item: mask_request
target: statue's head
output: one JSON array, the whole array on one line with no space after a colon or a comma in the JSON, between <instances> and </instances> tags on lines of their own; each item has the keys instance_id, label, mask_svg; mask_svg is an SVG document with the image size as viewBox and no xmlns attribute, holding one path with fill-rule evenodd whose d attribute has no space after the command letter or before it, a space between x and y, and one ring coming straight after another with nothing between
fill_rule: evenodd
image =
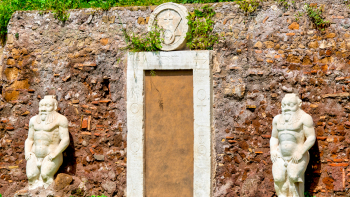
<instances>
[{"instance_id":1,"label":"statue's head","mask_svg":"<svg viewBox=\"0 0 350 197\"><path fill-rule=\"evenodd\" d=\"M301 107L302 102L301 100L296 94L292 93L293 94L286 94L282 100L282 112L285 113L292 113L298 111Z\"/></svg>"},{"instance_id":2,"label":"statue's head","mask_svg":"<svg viewBox=\"0 0 350 197\"><path fill-rule=\"evenodd\" d=\"M54 95L46 95L39 103L39 114L40 118L38 119L38 123L41 121L45 121L48 123L52 122L54 117L52 114L53 111L54 113L57 109L58 102L56 100Z\"/></svg>"}]
</instances>

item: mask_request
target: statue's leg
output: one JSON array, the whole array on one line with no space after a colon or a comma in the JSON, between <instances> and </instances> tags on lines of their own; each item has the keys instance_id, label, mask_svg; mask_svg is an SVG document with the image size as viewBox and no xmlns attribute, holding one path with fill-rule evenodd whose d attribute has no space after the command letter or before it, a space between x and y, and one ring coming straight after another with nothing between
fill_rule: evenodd
<instances>
[{"instance_id":1,"label":"statue's leg","mask_svg":"<svg viewBox=\"0 0 350 197\"><path fill-rule=\"evenodd\" d=\"M291 193L293 197L304 197L304 176L309 160L309 152L305 153L299 163L295 164L291 162L289 164L287 168L288 174L288 178L290 182L291 187Z\"/></svg>"},{"instance_id":2,"label":"statue's leg","mask_svg":"<svg viewBox=\"0 0 350 197\"><path fill-rule=\"evenodd\" d=\"M29 184L31 185L37 180L38 180L40 174L40 170L37 165L37 159L35 155L31 155L30 159L27 161L26 168L26 173L28 180Z\"/></svg>"},{"instance_id":3,"label":"statue's leg","mask_svg":"<svg viewBox=\"0 0 350 197\"><path fill-rule=\"evenodd\" d=\"M61 165L62 165L63 161L63 155L61 154L51 161L46 157L42 163L41 172L41 176L45 184L44 187L46 188L53 182L53 178L55 174L58 170Z\"/></svg>"},{"instance_id":4,"label":"statue's leg","mask_svg":"<svg viewBox=\"0 0 350 197\"><path fill-rule=\"evenodd\" d=\"M273 164L272 166L272 170L274 181L274 185L276 193L278 196L279 197L284 197L288 196L286 194L288 189L286 186L286 180L287 182L286 175L286 170L287 170L284 164L284 160L282 158L278 158Z\"/></svg>"},{"instance_id":5,"label":"statue's leg","mask_svg":"<svg viewBox=\"0 0 350 197\"><path fill-rule=\"evenodd\" d=\"M298 185L298 191L301 197L304 197L304 193L305 181L305 174L303 174L302 177L301 176L303 182L299 182Z\"/></svg>"}]
</instances>

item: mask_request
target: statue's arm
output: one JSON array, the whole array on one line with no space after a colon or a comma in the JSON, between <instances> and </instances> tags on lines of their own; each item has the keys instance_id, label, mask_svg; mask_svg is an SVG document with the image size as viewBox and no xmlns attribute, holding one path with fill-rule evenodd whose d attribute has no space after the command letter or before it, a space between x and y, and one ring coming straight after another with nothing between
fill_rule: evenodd
<instances>
[{"instance_id":1,"label":"statue's arm","mask_svg":"<svg viewBox=\"0 0 350 197\"><path fill-rule=\"evenodd\" d=\"M279 144L278 137L277 124L277 120L278 116L277 116L273 119L272 128L272 132L270 142L270 151L275 151L278 147L278 142Z\"/></svg>"},{"instance_id":2,"label":"statue's arm","mask_svg":"<svg viewBox=\"0 0 350 197\"><path fill-rule=\"evenodd\" d=\"M270 140L270 150L271 158L272 162L275 162L277 158L278 154L278 150L277 152L279 142L278 137L277 122L279 115L275 116L277 117L274 117L272 125L272 132Z\"/></svg>"},{"instance_id":3,"label":"statue's arm","mask_svg":"<svg viewBox=\"0 0 350 197\"><path fill-rule=\"evenodd\" d=\"M63 152L68 146L70 142L69 138L68 125L68 121L66 117L62 116L60 117L59 126L59 130L60 142L58 146L54 152L52 153L50 153L51 160L53 159Z\"/></svg>"},{"instance_id":4,"label":"statue's arm","mask_svg":"<svg viewBox=\"0 0 350 197\"><path fill-rule=\"evenodd\" d=\"M306 113L303 117L303 129L305 134L306 140L304 143L304 144L301 151L302 154L306 153L314 144L316 140L316 136L314 128L314 124L311 116L307 114Z\"/></svg>"},{"instance_id":5,"label":"statue's arm","mask_svg":"<svg viewBox=\"0 0 350 197\"><path fill-rule=\"evenodd\" d=\"M35 153L32 153L32 148L34 141L34 127L33 122L35 118L36 117L32 117L30 120L29 125L28 137L27 138L25 141L25 159L28 160L30 159L30 155Z\"/></svg>"}]
</instances>

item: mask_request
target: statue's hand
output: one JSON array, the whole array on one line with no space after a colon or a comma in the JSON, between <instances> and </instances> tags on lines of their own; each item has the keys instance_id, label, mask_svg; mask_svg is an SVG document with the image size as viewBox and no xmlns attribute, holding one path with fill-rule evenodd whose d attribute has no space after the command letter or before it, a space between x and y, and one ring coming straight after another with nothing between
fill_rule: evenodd
<instances>
[{"instance_id":1,"label":"statue's hand","mask_svg":"<svg viewBox=\"0 0 350 197\"><path fill-rule=\"evenodd\" d=\"M278 151L271 151L271 159L274 164L277 160L278 156L279 156Z\"/></svg>"},{"instance_id":2,"label":"statue's hand","mask_svg":"<svg viewBox=\"0 0 350 197\"><path fill-rule=\"evenodd\" d=\"M298 151L295 151L292 156L292 162L294 163L298 163L300 159L301 159L303 155Z\"/></svg>"},{"instance_id":3,"label":"statue's hand","mask_svg":"<svg viewBox=\"0 0 350 197\"><path fill-rule=\"evenodd\" d=\"M36 155L32 152L27 153L25 155L25 159L28 161L31 157L33 154L34 156Z\"/></svg>"},{"instance_id":4,"label":"statue's hand","mask_svg":"<svg viewBox=\"0 0 350 197\"><path fill-rule=\"evenodd\" d=\"M51 161L57 156L52 155L54 154L50 154L46 157Z\"/></svg>"}]
</instances>

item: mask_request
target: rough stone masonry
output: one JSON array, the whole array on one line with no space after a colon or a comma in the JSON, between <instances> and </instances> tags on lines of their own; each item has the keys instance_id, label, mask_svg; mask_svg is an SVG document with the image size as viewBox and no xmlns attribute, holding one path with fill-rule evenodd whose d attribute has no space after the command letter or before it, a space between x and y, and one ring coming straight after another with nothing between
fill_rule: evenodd
<instances>
[{"instance_id":1,"label":"rough stone masonry","mask_svg":"<svg viewBox=\"0 0 350 197\"><path fill-rule=\"evenodd\" d=\"M274 1L264 1L255 13L246 16L235 3L222 3L210 4L215 10L215 31L220 34L220 39L213 49L213 144L213 196L221 197L252 196L274 196L273 181L269 148L272 118L281 112L281 100L286 93L297 93L303 101L302 109L313 117L318 140L310 151L311 159L306 172L306 191L315 196L349 196L350 180L349 158L350 154L350 106L349 102L350 30L349 7L341 1L322 0L316 1L298 1L287 10L278 5L277 9L270 7L278 3ZM12 196L27 184L25 172L24 142L27 137L29 118L38 113L38 103L45 95L54 94L58 97L60 113L69 119L70 145L64 153L64 162L55 180L56 184L52 190L56 196L79 196L104 194L108 196L126 196L126 133L126 69L127 51L123 49L126 45L121 29L123 27L136 34L144 32L150 15L156 6L140 7L113 8L108 11L89 9L71 10L69 20L63 23L55 19L52 14L33 11L15 13L10 21L7 42L4 47L1 61L0 140L0 193L4 196ZM306 16L296 18L297 12L303 12L304 3L313 3L324 11L324 17L332 23L323 31L317 30ZM204 6L199 4L186 5L189 11Z\"/></svg>"}]
</instances>

